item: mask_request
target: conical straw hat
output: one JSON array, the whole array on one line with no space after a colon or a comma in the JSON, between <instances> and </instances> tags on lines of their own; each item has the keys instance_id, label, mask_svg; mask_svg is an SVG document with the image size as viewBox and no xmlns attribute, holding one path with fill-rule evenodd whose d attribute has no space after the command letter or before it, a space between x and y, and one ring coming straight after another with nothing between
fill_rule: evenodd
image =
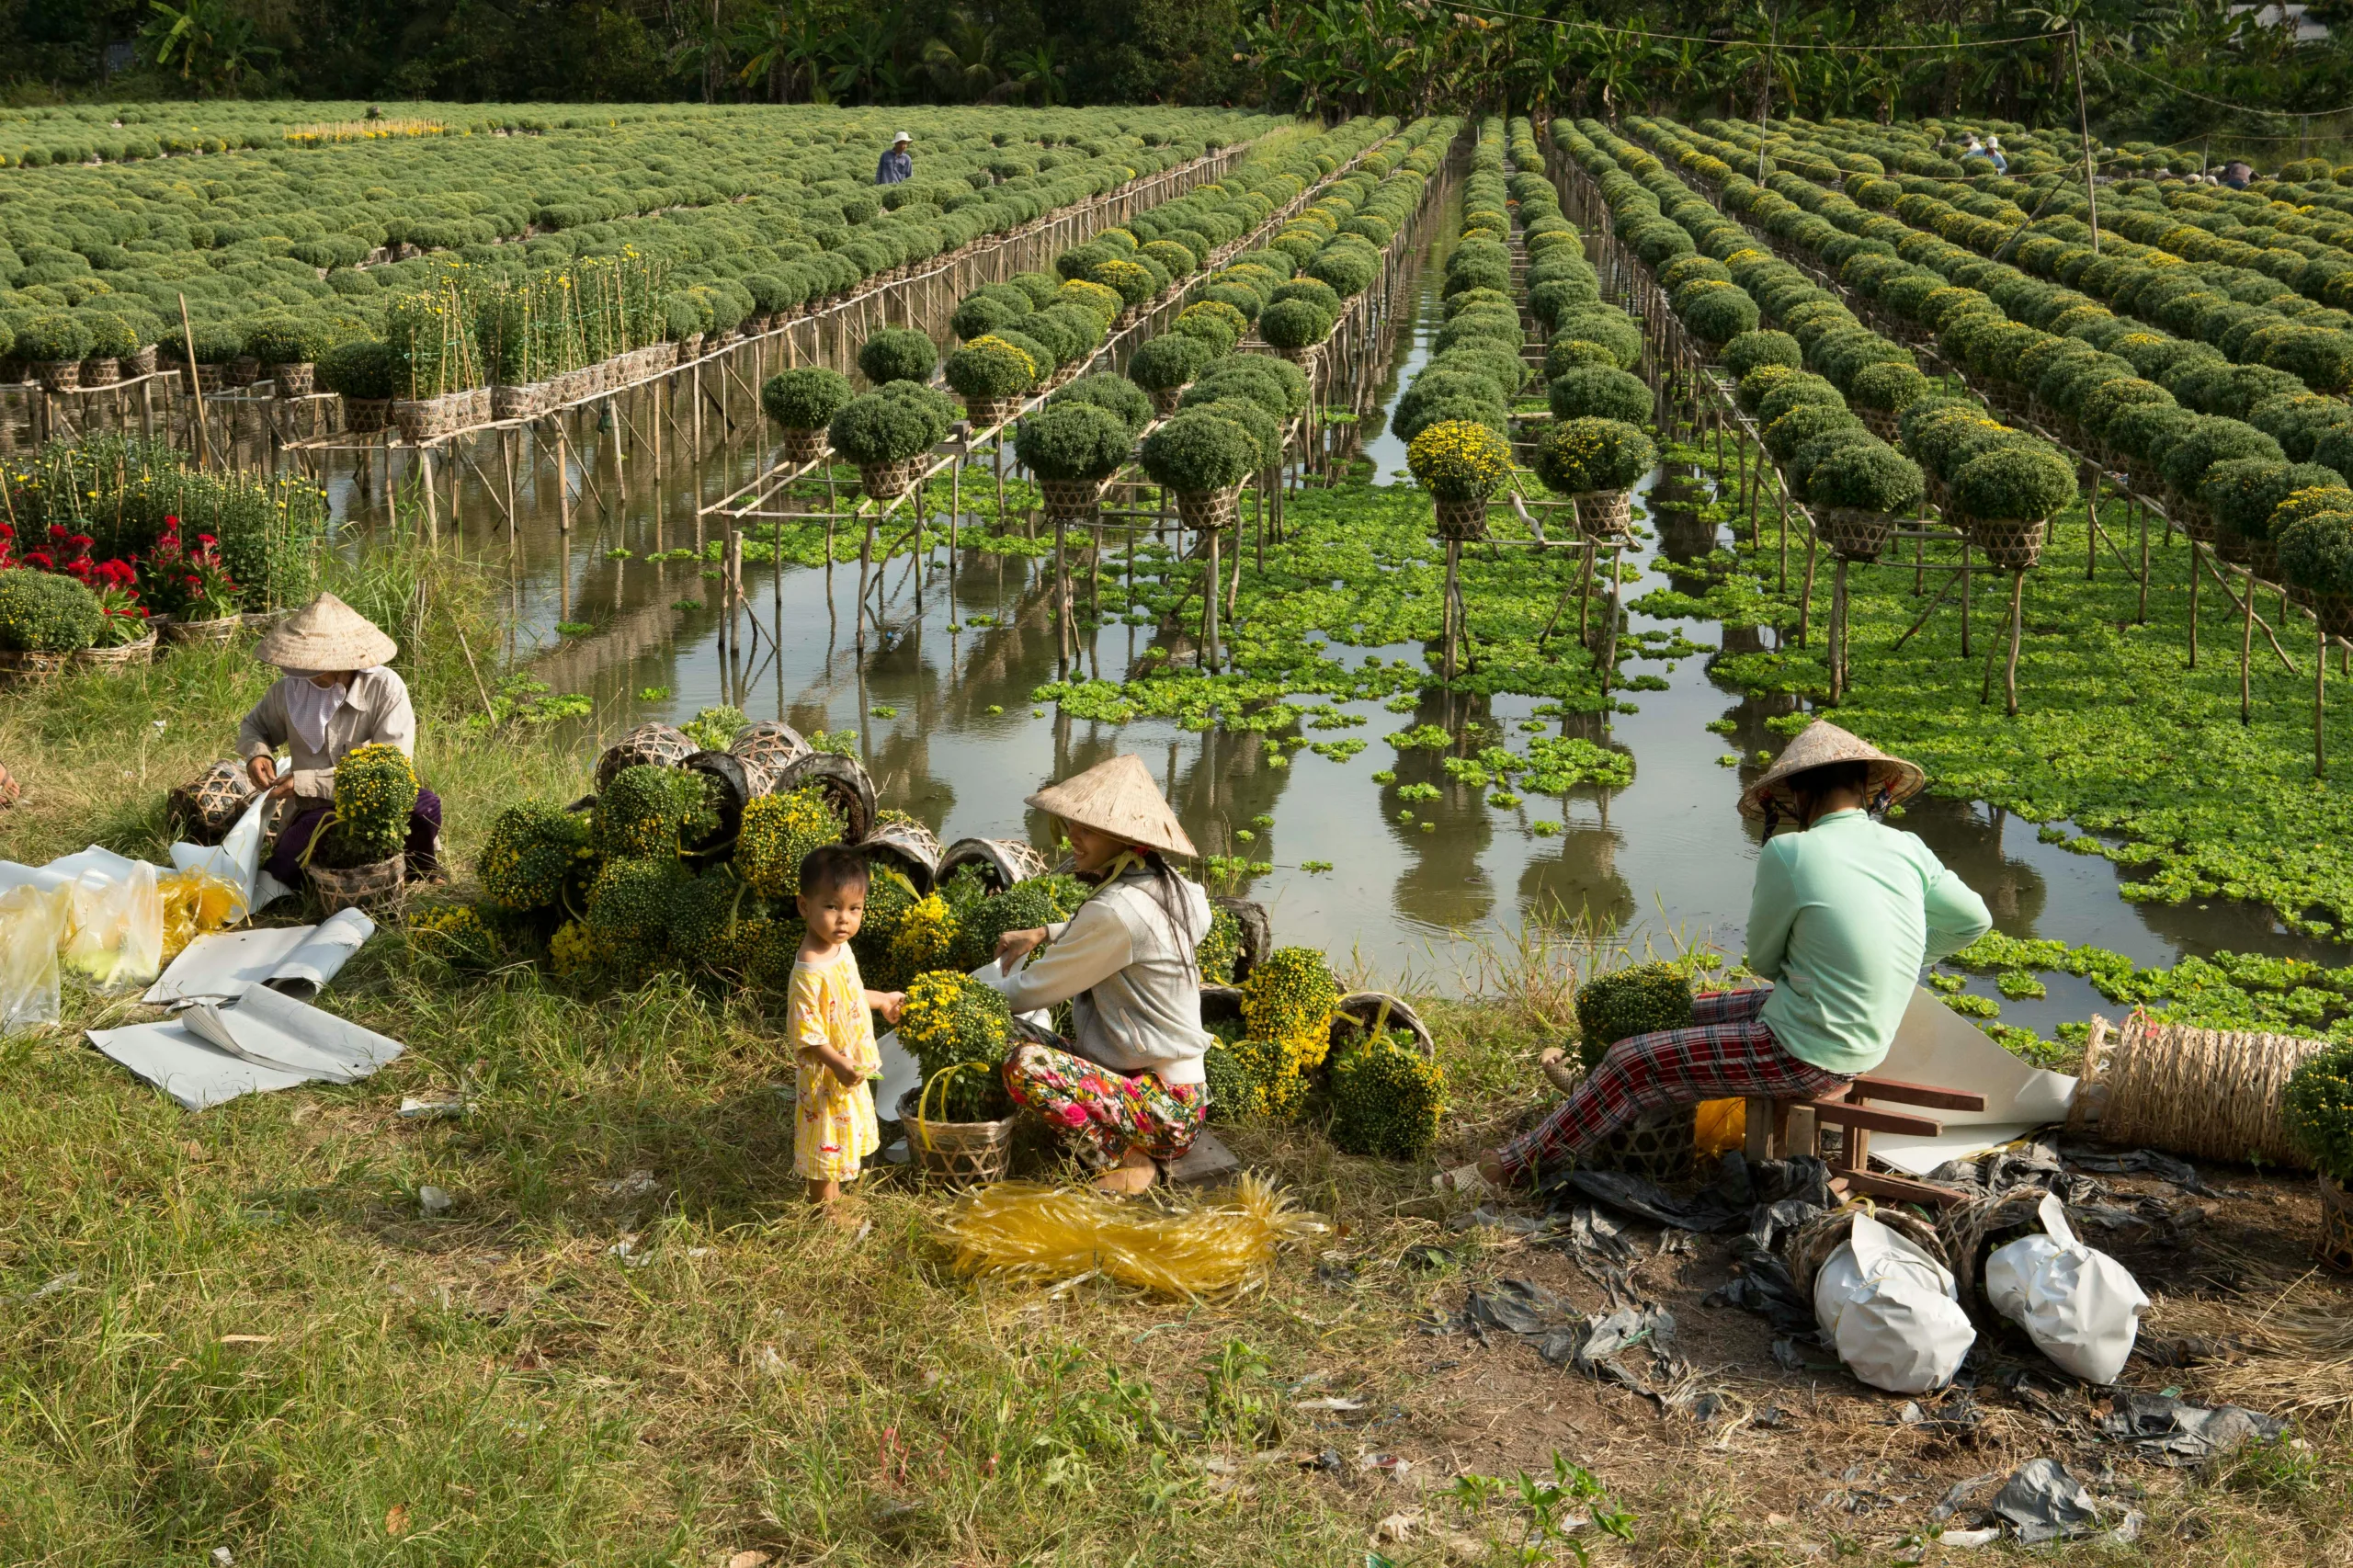
<instances>
[{"instance_id":1,"label":"conical straw hat","mask_svg":"<svg viewBox=\"0 0 2353 1568\"><path fill-rule=\"evenodd\" d=\"M259 661L285 669L315 672L358 670L386 664L397 655L397 643L332 593L323 595L278 624L261 639L255 651Z\"/></svg>"},{"instance_id":2,"label":"conical straw hat","mask_svg":"<svg viewBox=\"0 0 2353 1568\"><path fill-rule=\"evenodd\" d=\"M1028 797L1027 803L1066 822L1077 823L1128 843L1190 858L1199 853L1138 756L1123 754Z\"/></svg>"},{"instance_id":3,"label":"conical straw hat","mask_svg":"<svg viewBox=\"0 0 2353 1568\"><path fill-rule=\"evenodd\" d=\"M1856 761L1870 764L1867 792L1874 797L1884 788L1890 803L1901 801L1918 792L1925 785L1925 771L1915 763L1884 754L1836 725L1818 719L1790 743L1769 769L1744 790L1739 802L1742 814L1754 820L1765 817L1764 802L1769 792L1783 811L1794 810L1794 800L1786 784L1790 776L1828 764Z\"/></svg>"}]
</instances>

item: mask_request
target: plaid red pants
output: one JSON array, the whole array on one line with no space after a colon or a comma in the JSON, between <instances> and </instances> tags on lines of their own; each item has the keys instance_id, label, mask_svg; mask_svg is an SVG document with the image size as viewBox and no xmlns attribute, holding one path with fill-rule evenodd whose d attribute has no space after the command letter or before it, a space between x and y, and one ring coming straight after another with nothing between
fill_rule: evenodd
<instances>
[{"instance_id":1,"label":"plaid red pants","mask_svg":"<svg viewBox=\"0 0 2353 1568\"><path fill-rule=\"evenodd\" d=\"M1583 1155L1602 1140L1650 1112L1713 1099L1748 1096L1810 1097L1850 1081L1786 1053L1756 1016L1771 991L1769 985L1741 991L1702 994L1695 1000L1695 1023L1688 1028L1628 1038L1610 1048L1604 1060L1541 1124L1507 1143L1498 1153L1509 1180L1517 1182L1538 1173L1542 1165Z\"/></svg>"}]
</instances>

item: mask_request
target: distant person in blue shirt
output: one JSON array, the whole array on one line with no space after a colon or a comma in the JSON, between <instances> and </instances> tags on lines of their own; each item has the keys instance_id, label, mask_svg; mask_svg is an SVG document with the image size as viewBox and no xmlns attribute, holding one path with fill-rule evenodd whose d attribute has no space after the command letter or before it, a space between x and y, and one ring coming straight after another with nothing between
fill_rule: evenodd
<instances>
[{"instance_id":1,"label":"distant person in blue shirt","mask_svg":"<svg viewBox=\"0 0 2353 1568\"><path fill-rule=\"evenodd\" d=\"M2234 190L2245 190L2252 181L2254 172L2249 165L2242 161L2232 160L2223 166L2222 183L2226 187Z\"/></svg>"},{"instance_id":2,"label":"distant person in blue shirt","mask_svg":"<svg viewBox=\"0 0 2353 1568\"><path fill-rule=\"evenodd\" d=\"M907 150L911 140L907 132L900 131L894 138L891 148L880 157L874 183L880 187L903 183L912 177L912 159Z\"/></svg>"},{"instance_id":3,"label":"distant person in blue shirt","mask_svg":"<svg viewBox=\"0 0 2353 1568\"><path fill-rule=\"evenodd\" d=\"M2006 158L2001 148L1997 135L1988 135L1984 153L1993 163L1998 175L2006 175L2008 166Z\"/></svg>"}]
</instances>

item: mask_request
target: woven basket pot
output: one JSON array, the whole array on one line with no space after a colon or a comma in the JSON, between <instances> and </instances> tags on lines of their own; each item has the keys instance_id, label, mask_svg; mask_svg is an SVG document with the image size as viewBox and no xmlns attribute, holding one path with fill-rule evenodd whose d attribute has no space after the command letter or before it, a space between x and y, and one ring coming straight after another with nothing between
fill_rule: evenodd
<instances>
[{"instance_id":1,"label":"woven basket pot","mask_svg":"<svg viewBox=\"0 0 2353 1568\"><path fill-rule=\"evenodd\" d=\"M175 645L222 645L233 642L244 629L242 616L232 614L207 619L189 620L175 618L164 619L161 628L165 641Z\"/></svg>"},{"instance_id":2,"label":"woven basket pot","mask_svg":"<svg viewBox=\"0 0 2353 1568\"><path fill-rule=\"evenodd\" d=\"M145 376L154 373L157 368L158 351L156 345L148 345L138 349L132 356L122 361L126 374L132 376Z\"/></svg>"},{"instance_id":3,"label":"woven basket pot","mask_svg":"<svg viewBox=\"0 0 2353 1568\"><path fill-rule=\"evenodd\" d=\"M546 409L551 396L551 383L544 381L539 382L494 385L492 390L492 417L497 420L527 420L535 417Z\"/></svg>"},{"instance_id":4,"label":"woven basket pot","mask_svg":"<svg viewBox=\"0 0 2353 1568\"><path fill-rule=\"evenodd\" d=\"M392 419L403 437L411 443L421 443L441 437L449 427L451 411L447 398L436 397L426 399L394 399L391 405Z\"/></svg>"},{"instance_id":5,"label":"woven basket pot","mask_svg":"<svg viewBox=\"0 0 2353 1568\"><path fill-rule=\"evenodd\" d=\"M1183 527L1198 531L1230 530L1237 527L1240 488L1219 491L1178 491L1175 493L1177 513Z\"/></svg>"},{"instance_id":6,"label":"woven basket pot","mask_svg":"<svg viewBox=\"0 0 2353 1568\"><path fill-rule=\"evenodd\" d=\"M350 433L371 434L384 430L391 419L392 401L383 399L360 399L345 397L342 401L346 430Z\"/></svg>"},{"instance_id":7,"label":"woven basket pot","mask_svg":"<svg viewBox=\"0 0 2353 1568\"><path fill-rule=\"evenodd\" d=\"M1583 1162L1597 1168L1624 1171L1661 1183L1677 1181L1690 1173L1696 1159L1695 1130L1696 1113L1694 1107L1685 1106L1649 1113L1604 1138L1585 1155Z\"/></svg>"},{"instance_id":8,"label":"woven basket pot","mask_svg":"<svg viewBox=\"0 0 2353 1568\"><path fill-rule=\"evenodd\" d=\"M200 392L209 394L226 391L230 384L228 366L217 363L199 363L195 368L198 388Z\"/></svg>"},{"instance_id":9,"label":"woven basket pot","mask_svg":"<svg viewBox=\"0 0 2353 1568\"><path fill-rule=\"evenodd\" d=\"M81 381L85 387L111 386L121 379L121 360L111 357L90 357L82 362Z\"/></svg>"},{"instance_id":10,"label":"woven basket pot","mask_svg":"<svg viewBox=\"0 0 2353 1568\"><path fill-rule=\"evenodd\" d=\"M1838 1246L1847 1242L1854 1215L1865 1211L1861 1205L1850 1203L1836 1210L1825 1211L1804 1222L1781 1241L1780 1252L1802 1295L1811 1301L1816 1275ZM1933 1224L1915 1216L1891 1206L1871 1210L1873 1217L1921 1248L1938 1263L1949 1268L1943 1242Z\"/></svg>"},{"instance_id":11,"label":"woven basket pot","mask_svg":"<svg viewBox=\"0 0 2353 1568\"><path fill-rule=\"evenodd\" d=\"M1042 855L1026 841L999 839L966 838L949 845L938 858L937 879L943 881L967 864L977 866L983 881L999 892L1025 881L1047 874L1049 868Z\"/></svg>"},{"instance_id":12,"label":"woven basket pot","mask_svg":"<svg viewBox=\"0 0 2353 1568\"><path fill-rule=\"evenodd\" d=\"M1317 344L1296 348L1274 348L1272 352L1275 356L1296 365L1312 377L1313 373L1324 346Z\"/></svg>"},{"instance_id":13,"label":"woven basket pot","mask_svg":"<svg viewBox=\"0 0 2353 1568\"><path fill-rule=\"evenodd\" d=\"M1851 562L1870 562L1878 560L1897 520L1892 514L1851 507L1824 507L1817 515L1826 544L1835 555Z\"/></svg>"},{"instance_id":14,"label":"woven basket pot","mask_svg":"<svg viewBox=\"0 0 2353 1568\"><path fill-rule=\"evenodd\" d=\"M585 381L583 371L577 368L558 372L549 381L551 406L571 403L582 396Z\"/></svg>"},{"instance_id":15,"label":"woven basket pot","mask_svg":"<svg viewBox=\"0 0 2353 1568\"><path fill-rule=\"evenodd\" d=\"M81 383L83 362L78 360L62 361L31 361L31 369L36 378L45 389L52 392L66 392L77 390Z\"/></svg>"},{"instance_id":16,"label":"woven basket pot","mask_svg":"<svg viewBox=\"0 0 2353 1568\"><path fill-rule=\"evenodd\" d=\"M927 457L917 457L889 463L859 465L861 488L870 498L885 503L898 500L911 492L922 479L927 464Z\"/></svg>"},{"instance_id":17,"label":"woven basket pot","mask_svg":"<svg viewBox=\"0 0 2353 1568\"><path fill-rule=\"evenodd\" d=\"M804 467L823 460L829 453L829 433L825 428L812 429L784 429L780 440L784 461L797 467Z\"/></svg>"},{"instance_id":18,"label":"woven basket pot","mask_svg":"<svg viewBox=\"0 0 2353 1568\"><path fill-rule=\"evenodd\" d=\"M775 792L777 781L790 765L811 754L812 746L794 727L780 721L758 721L742 727L733 739L728 750L765 781L767 792Z\"/></svg>"},{"instance_id":19,"label":"woven basket pot","mask_svg":"<svg viewBox=\"0 0 2353 1568\"><path fill-rule=\"evenodd\" d=\"M643 351L648 374L657 374L676 365L680 360L679 345L666 341L648 346Z\"/></svg>"},{"instance_id":20,"label":"woven basket pot","mask_svg":"<svg viewBox=\"0 0 2353 1568\"><path fill-rule=\"evenodd\" d=\"M491 387L483 386L451 394L456 403L456 423L453 428L461 428L488 423L493 416L494 402Z\"/></svg>"},{"instance_id":21,"label":"woven basket pot","mask_svg":"<svg viewBox=\"0 0 2353 1568\"><path fill-rule=\"evenodd\" d=\"M1631 490L1580 492L1573 495L1579 529L1588 539L1604 543L1624 540L1631 531Z\"/></svg>"},{"instance_id":22,"label":"woven basket pot","mask_svg":"<svg viewBox=\"0 0 2353 1568\"><path fill-rule=\"evenodd\" d=\"M237 388L249 386L261 378L261 361L256 356L242 354L233 358L226 368L228 385Z\"/></svg>"},{"instance_id":23,"label":"woven basket pot","mask_svg":"<svg viewBox=\"0 0 2353 1568\"><path fill-rule=\"evenodd\" d=\"M11 684L41 680L60 674L69 666L73 658L71 653L40 651L26 652L0 650L0 684Z\"/></svg>"},{"instance_id":24,"label":"woven basket pot","mask_svg":"<svg viewBox=\"0 0 2353 1568\"><path fill-rule=\"evenodd\" d=\"M2315 1244L2315 1256L2326 1266L2336 1272L2353 1274L2353 1195L2349 1195L2343 1184L2324 1174L2317 1177L2321 1213L2320 1233Z\"/></svg>"},{"instance_id":25,"label":"woven basket pot","mask_svg":"<svg viewBox=\"0 0 2353 1568\"><path fill-rule=\"evenodd\" d=\"M634 766L675 767L701 749L677 728L654 721L636 726L601 754L595 770L595 783L600 793L619 772Z\"/></svg>"},{"instance_id":26,"label":"woven basket pot","mask_svg":"<svg viewBox=\"0 0 2353 1568\"><path fill-rule=\"evenodd\" d=\"M926 1121L918 1115L920 1089L910 1089L900 1099L897 1108L915 1165L927 1182L956 1188L983 1187L1003 1180L1010 1171L1016 1118L977 1122Z\"/></svg>"},{"instance_id":27,"label":"woven basket pot","mask_svg":"<svg viewBox=\"0 0 2353 1568\"><path fill-rule=\"evenodd\" d=\"M267 367L267 376L273 384L277 396L282 399L312 396L315 389L315 364L308 362L277 364Z\"/></svg>"},{"instance_id":28,"label":"woven basket pot","mask_svg":"<svg viewBox=\"0 0 2353 1568\"><path fill-rule=\"evenodd\" d=\"M1854 411L1872 435L1892 446L1898 441L1898 417L1895 414L1879 409L1856 407Z\"/></svg>"},{"instance_id":29,"label":"woven basket pot","mask_svg":"<svg viewBox=\"0 0 2353 1568\"><path fill-rule=\"evenodd\" d=\"M2224 561L2247 567L2258 577L2276 582L2278 578L2278 548L2269 539L2255 540L2232 528L2218 528L2214 544L2217 554Z\"/></svg>"},{"instance_id":30,"label":"woven basket pot","mask_svg":"<svg viewBox=\"0 0 2353 1568\"><path fill-rule=\"evenodd\" d=\"M232 759L213 762L199 777L175 787L167 794L167 814L192 841L207 846L220 843L251 803L255 791L243 766Z\"/></svg>"},{"instance_id":31,"label":"woven basket pot","mask_svg":"<svg viewBox=\"0 0 2353 1568\"><path fill-rule=\"evenodd\" d=\"M1156 414L1164 417L1174 415L1177 411L1185 389L1181 387L1154 390L1149 394Z\"/></svg>"},{"instance_id":32,"label":"woven basket pot","mask_svg":"<svg viewBox=\"0 0 2353 1568\"><path fill-rule=\"evenodd\" d=\"M919 896L928 896L936 884L941 855L940 843L929 828L918 822L894 821L877 823L866 836L854 846L864 858L902 872Z\"/></svg>"},{"instance_id":33,"label":"woven basket pot","mask_svg":"<svg viewBox=\"0 0 2353 1568\"><path fill-rule=\"evenodd\" d=\"M1097 520L1108 480L1063 480L1045 479L1040 481L1045 515L1050 519L1072 525L1088 525Z\"/></svg>"},{"instance_id":34,"label":"woven basket pot","mask_svg":"<svg viewBox=\"0 0 2353 1568\"><path fill-rule=\"evenodd\" d=\"M963 399L969 422L976 432L1004 426L1019 413L1023 400L1020 396L1000 397L979 397L968 396Z\"/></svg>"},{"instance_id":35,"label":"woven basket pot","mask_svg":"<svg viewBox=\"0 0 2353 1568\"><path fill-rule=\"evenodd\" d=\"M111 646L85 648L71 655L74 668L99 668L117 669L149 664L153 661L158 641L155 631L151 627L142 638L131 642Z\"/></svg>"},{"instance_id":36,"label":"woven basket pot","mask_svg":"<svg viewBox=\"0 0 2353 1568\"><path fill-rule=\"evenodd\" d=\"M332 914L343 909L378 903L398 896L405 881L405 854L397 853L388 859L358 868L337 869L313 864L306 868L306 876L314 893L325 913Z\"/></svg>"},{"instance_id":37,"label":"woven basket pot","mask_svg":"<svg viewBox=\"0 0 2353 1568\"><path fill-rule=\"evenodd\" d=\"M2032 568L2037 565L2048 536L2048 519L1995 518L1971 518L1967 526L1968 541L1985 556L1988 563L1995 567L2013 570Z\"/></svg>"},{"instance_id":38,"label":"woven basket pot","mask_svg":"<svg viewBox=\"0 0 2353 1568\"><path fill-rule=\"evenodd\" d=\"M1984 1298L1981 1288L1984 1265L1995 1247L2028 1232L2040 1233L2040 1206L2046 1194L2042 1188L2021 1187L1992 1198L1980 1198L1945 1210L1938 1219L1938 1252L1953 1273L1960 1303L1982 1329L1999 1332L2006 1324Z\"/></svg>"},{"instance_id":39,"label":"woven basket pot","mask_svg":"<svg viewBox=\"0 0 2353 1568\"><path fill-rule=\"evenodd\" d=\"M2353 638L2353 594L2336 593L2315 594L2307 592L2303 596L2311 604L2323 629L2332 637Z\"/></svg>"},{"instance_id":40,"label":"woven basket pot","mask_svg":"<svg viewBox=\"0 0 2353 1568\"><path fill-rule=\"evenodd\" d=\"M845 841L855 845L866 839L879 814L878 797L870 777L857 758L813 751L784 766L773 776L772 791L780 794L812 787L820 790L846 823Z\"/></svg>"},{"instance_id":41,"label":"woven basket pot","mask_svg":"<svg viewBox=\"0 0 2353 1568\"><path fill-rule=\"evenodd\" d=\"M683 363L700 358L704 350L707 334L696 333L688 335L677 343L678 362Z\"/></svg>"},{"instance_id":42,"label":"woven basket pot","mask_svg":"<svg viewBox=\"0 0 2353 1568\"><path fill-rule=\"evenodd\" d=\"M1488 533L1486 522L1487 500L1452 500L1434 497L1437 530L1439 540L1452 541L1472 541L1485 539Z\"/></svg>"}]
</instances>

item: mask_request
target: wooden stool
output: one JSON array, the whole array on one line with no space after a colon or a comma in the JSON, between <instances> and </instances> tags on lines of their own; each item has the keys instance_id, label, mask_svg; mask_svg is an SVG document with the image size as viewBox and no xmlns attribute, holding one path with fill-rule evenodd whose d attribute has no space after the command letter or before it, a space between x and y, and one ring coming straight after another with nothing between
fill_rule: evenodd
<instances>
[{"instance_id":1,"label":"wooden stool","mask_svg":"<svg viewBox=\"0 0 2353 1568\"><path fill-rule=\"evenodd\" d=\"M1868 1169L1869 1142L1872 1131L1931 1136L1941 1134L1945 1125L1936 1118L1881 1108L1866 1103L1872 1100L1935 1108L1983 1111L1986 1104L1984 1095L1864 1074L1833 1093L1809 1098L1747 1097L1745 1153L1752 1161L1801 1153L1822 1158L1821 1126L1838 1125L1844 1131L1841 1151L1830 1166L1832 1190L1841 1196L1862 1194L1937 1206L1959 1204L1970 1196L1953 1188ZM1789 1122L1793 1109L1807 1118L1802 1147L1792 1150L1789 1142Z\"/></svg>"}]
</instances>

